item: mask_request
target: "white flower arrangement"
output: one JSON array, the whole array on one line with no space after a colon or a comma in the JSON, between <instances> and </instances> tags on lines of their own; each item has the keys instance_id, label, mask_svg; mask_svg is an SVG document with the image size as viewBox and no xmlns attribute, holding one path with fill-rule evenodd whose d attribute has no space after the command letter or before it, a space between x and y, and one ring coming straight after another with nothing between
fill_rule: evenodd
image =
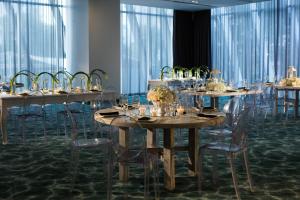
<instances>
[{"instance_id":1,"label":"white flower arrangement","mask_svg":"<svg viewBox=\"0 0 300 200\"><path fill-rule=\"evenodd\" d=\"M157 86L149 91L147 95L147 99L150 101L154 102L158 102L164 104L172 103L176 100L176 96L175 93L168 88L164 86Z\"/></svg>"}]
</instances>

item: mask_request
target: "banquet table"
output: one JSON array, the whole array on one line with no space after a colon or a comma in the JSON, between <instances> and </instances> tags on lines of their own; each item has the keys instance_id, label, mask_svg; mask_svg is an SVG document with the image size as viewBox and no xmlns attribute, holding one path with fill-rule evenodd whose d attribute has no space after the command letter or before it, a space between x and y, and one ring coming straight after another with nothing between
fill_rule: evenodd
<instances>
[{"instance_id":1,"label":"banquet table","mask_svg":"<svg viewBox=\"0 0 300 200\"><path fill-rule=\"evenodd\" d=\"M295 116L298 116L299 98L299 94L300 86L284 86L276 85L274 86L275 94L275 112L277 115L278 111L278 99L279 93L280 91L284 91L284 102L285 102L287 101L288 97L288 92L290 91L295 93L295 99L293 100L294 108L294 112ZM286 112L288 104L285 103L284 104L284 109Z\"/></svg>"},{"instance_id":2,"label":"banquet table","mask_svg":"<svg viewBox=\"0 0 300 200\"><path fill-rule=\"evenodd\" d=\"M152 121L140 121L141 126L147 130L147 148L158 148L156 142L156 129L163 129L163 148L162 146L164 169L164 184L166 189L171 190L175 190L175 151L187 151L189 156L189 174L195 177L199 155L199 144L200 138L199 129L203 127L221 125L224 121L224 113L215 113L215 118L203 117L199 117L194 114L189 114L173 117L151 117ZM119 145L127 149L129 148L129 128L136 126L135 122L126 120L121 118L118 121L114 121L112 125L119 128ZM189 128L188 137L188 146L175 146L175 128ZM123 163L119 163L119 179L125 182L128 180L129 174L128 166ZM95 112L95 120L101 123L110 124L113 118L109 117L104 117L99 114L102 110Z\"/></svg>"},{"instance_id":3,"label":"banquet table","mask_svg":"<svg viewBox=\"0 0 300 200\"><path fill-rule=\"evenodd\" d=\"M106 90L102 92L85 92L79 93L57 94L51 94L53 93L43 94L39 93L35 95L22 96L20 95L13 95L5 93L0 93L1 121L2 143L7 145L8 141L7 130L6 126L8 113L8 108L15 106L21 106L33 104L38 104L42 105L47 104L51 104L69 102L80 101L84 102L97 100L110 100L116 98L116 92L111 90Z\"/></svg>"},{"instance_id":4,"label":"banquet table","mask_svg":"<svg viewBox=\"0 0 300 200\"><path fill-rule=\"evenodd\" d=\"M219 97L230 97L248 95L255 95L260 94L264 91L260 90L241 90L243 89L239 90L233 91L235 90L229 91L202 91L186 90L182 90L181 93L186 94L193 96L207 96L211 98L210 103L211 103L211 107L215 109L218 109ZM256 103L256 98L254 98L254 106Z\"/></svg>"}]
</instances>

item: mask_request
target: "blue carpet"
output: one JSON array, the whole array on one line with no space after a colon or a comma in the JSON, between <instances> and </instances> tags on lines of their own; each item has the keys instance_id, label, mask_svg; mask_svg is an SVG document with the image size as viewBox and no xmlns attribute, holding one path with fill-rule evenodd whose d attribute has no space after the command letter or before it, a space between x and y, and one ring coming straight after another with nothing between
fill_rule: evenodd
<instances>
[{"instance_id":1,"label":"blue carpet","mask_svg":"<svg viewBox=\"0 0 300 200\"><path fill-rule=\"evenodd\" d=\"M62 130L59 136L53 118L54 114L50 112L47 117L47 129L48 141L44 142L41 126L37 126L32 122L27 122L25 133L27 136L25 144L12 144L21 141L14 120L10 119L8 124L10 145L0 145L0 199L21 200L42 200L51 199L55 200L66 199L105 199L105 180L104 159L105 153L99 149L90 149L82 151L80 156L79 173L73 190L71 193L72 176L70 139L66 139ZM265 121L262 117L250 122L249 139L249 155L251 170L255 188L255 192L251 193L248 186L245 171L242 164L242 160L238 157L236 162L240 189L242 199L260 200L283 199L300 199L300 119L290 118L286 121L278 116L269 116ZM161 199L183 200L194 199L234 199L235 195L228 163L222 156L218 158L219 174L218 186L213 185L211 179L212 172L210 155L204 157L204 173L205 179L202 194L197 193L196 179L187 175L187 157L185 153L177 153L176 158L176 190L172 192L163 189L163 180L162 169L160 176L161 187L160 192ZM138 166L132 166L130 170L131 174L130 182L125 185L118 182L118 169L114 166L113 197L117 199L143 199L143 169ZM186 133L184 129L177 141L187 142ZM205 130L200 130L202 134L202 142L206 142ZM87 119L90 128L91 121ZM90 115L87 111L86 118ZM33 135L34 131L39 133Z\"/></svg>"}]
</instances>

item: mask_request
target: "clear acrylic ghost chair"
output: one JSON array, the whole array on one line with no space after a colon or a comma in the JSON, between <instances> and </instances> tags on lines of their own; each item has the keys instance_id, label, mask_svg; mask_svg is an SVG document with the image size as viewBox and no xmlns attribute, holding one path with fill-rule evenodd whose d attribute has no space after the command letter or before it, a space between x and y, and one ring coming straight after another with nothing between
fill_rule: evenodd
<instances>
[{"instance_id":1,"label":"clear acrylic ghost chair","mask_svg":"<svg viewBox=\"0 0 300 200\"><path fill-rule=\"evenodd\" d=\"M92 132L94 132L96 135L99 127L98 125L100 124L94 119L94 115L97 110L101 109L102 93L100 93L91 101L90 102L90 109L89 107L90 114L89 112L90 116L91 124L91 128L90 128Z\"/></svg>"},{"instance_id":2,"label":"clear acrylic ghost chair","mask_svg":"<svg viewBox=\"0 0 300 200\"><path fill-rule=\"evenodd\" d=\"M26 122L30 122L31 126L35 128L40 126L40 124L35 124L37 123L41 123L42 125L44 140L47 140L46 129L46 114L44 108L44 104L42 101L41 104L31 104L27 98L27 96L24 96L22 100L24 104L20 107L19 111L16 115L16 119L19 129L19 134L21 135L23 144L25 142L26 138L24 131L27 127L26 126ZM34 131L35 137L37 136L37 132L35 130L35 133Z\"/></svg>"},{"instance_id":3,"label":"clear acrylic ghost chair","mask_svg":"<svg viewBox=\"0 0 300 200\"><path fill-rule=\"evenodd\" d=\"M108 97L103 94L104 93L100 93L100 94L96 96L94 100L90 102L90 116L92 124L91 125L91 129L92 131L95 135L100 134L101 134L101 131L99 131L99 123L98 123L94 120L94 116L95 112L101 109L110 108L117 105L117 100L115 96L110 96Z\"/></svg>"},{"instance_id":4,"label":"clear acrylic ghost chair","mask_svg":"<svg viewBox=\"0 0 300 200\"><path fill-rule=\"evenodd\" d=\"M41 122L42 124L44 136L45 140L46 138L45 119L44 102L42 102L39 104L31 104L27 98L30 94L30 90L32 90L33 84L34 74L30 72L31 73L23 72L19 71L21 77L18 77L20 82L18 84L16 82L14 87L18 90L14 92L19 92L22 97L22 101L23 101L21 106L15 106L9 109L9 114L13 119L15 122L15 127L19 126L18 127L19 129L18 131L22 138L22 142L25 142L25 132L24 134L25 127L25 123L26 121L35 122ZM38 91L38 95L42 95L43 94ZM27 79L22 79L23 75ZM36 137L37 134L38 133L34 132ZM37 127L41 127L38 125L34 126ZM25 82L26 83L21 83L21 82Z\"/></svg>"},{"instance_id":5,"label":"clear acrylic ghost chair","mask_svg":"<svg viewBox=\"0 0 300 200\"><path fill-rule=\"evenodd\" d=\"M83 72L77 72L71 77L70 81L71 91L68 92L79 93L89 91L89 88L87 88L88 84L88 74L87 74ZM85 108L87 107L83 101L76 101L72 102L69 102L68 105L70 112L80 117L81 119L82 128L85 136L87 136L86 133L86 125L85 114L86 116ZM57 131L59 135L60 133L60 127L61 125L59 123L61 115L62 116L64 120L64 128L65 136L67 136L66 121L67 114L64 108L61 110L57 111L57 125L58 129Z\"/></svg>"},{"instance_id":6,"label":"clear acrylic ghost chair","mask_svg":"<svg viewBox=\"0 0 300 200\"><path fill-rule=\"evenodd\" d=\"M159 171L160 153L158 149L154 148L146 148L145 134L142 134L146 131L139 122L139 121L129 116L122 115L112 119L111 123L111 135L113 139L113 147L115 154L117 163L118 162L126 165L130 165L137 164L144 167L144 199L150 199L150 173L152 172L153 181L154 197L155 200L159 199ZM119 135L119 131L118 126L124 122L133 126L129 130L128 134L136 140L139 135L142 141L132 142L128 142L132 144L129 148L125 148L118 144L115 137ZM136 145L137 142L140 144Z\"/></svg>"},{"instance_id":7,"label":"clear acrylic ghost chair","mask_svg":"<svg viewBox=\"0 0 300 200\"><path fill-rule=\"evenodd\" d=\"M234 124L235 125L237 118L241 105L241 101L240 97L235 97L231 99L224 105L223 110L223 111L225 114L226 115L224 125L223 123L221 127L215 129L211 129L206 131L206 134L214 136L214 137L219 139L223 139L226 137L231 135Z\"/></svg>"},{"instance_id":8,"label":"clear acrylic ghost chair","mask_svg":"<svg viewBox=\"0 0 300 200\"><path fill-rule=\"evenodd\" d=\"M255 127L257 133L264 135L265 123L267 119L268 116L273 113L274 101L274 95L273 88L268 86L264 83L257 82L253 88L256 92L256 94L251 96L253 96L250 101L247 102L247 105L251 107L251 117ZM247 98L251 97L249 95Z\"/></svg>"},{"instance_id":9,"label":"clear acrylic ghost chair","mask_svg":"<svg viewBox=\"0 0 300 200\"><path fill-rule=\"evenodd\" d=\"M202 163L203 157L205 153L211 153L215 156L218 154L225 155L229 163L231 171L233 183L237 199L241 199L239 190L238 186L238 182L234 162L238 155L242 153L248 181L252 193L254 190L251 177L248 158L247 128L248 122L247 124L247 119L249 116L249 108L245 108L238 116L237 124L233 128L230 140L226 142L227 141L221 142L217 141L215 142L209 143L200 147L200 156L198 160L198 184L200 192L203 179L202 172ZM213 163L214 167L214 175L217 168L216 156Z\"/></svg>"},{"instance_id":10,"label":"clear acrylic ghost chair","mask_svg":"<svg viewBox=\"0 0 300 200\"><path fill-rule=\"evenodd\" d=\"M77 127L77 123L76 118L69 108L68 104L66 104L65 107L66 112L68 117L71 122L71 127L72 131L71 138L72 159L73 173L71 189L71 193L73 191L76 180L76 179L78 172L80 151L83 149L87 149L94 148L99 149L103 151L104 159L106 162L104 168L105 168L104 173L107 177L106 178L107 181L106 186L106 190L107 194L106 199L111 200L112 198L112 167L113 163L112 152L112 140L109 139L104 137L87 139L86 137L81 138L79 134L79 130ZM108 133L110 129L109 130L109 126L105 126L105 122L98 122L102 124L102 131Z\"/></svg>"},{"instance_id":11,"label":"clear acrylic ghost chair","mask_svg":"<svg viewBox=\"0 0 300 200\"><path fill-rule=\"evenodd\" d=\"M264 83L261 83L258 87L257 89L258 93L256 96L258 97L256 105L255 105L257 112L263 114L264 119L266 119L269 113L270 114L271 114L274 106L274 101L273 88L265 85Z\"/></svg>"},{"instance_id":12,"label":"clear acrylic ghost chair","mask_svg":"<svg viewBox=\"0 0 300 200\"><path fill-rule=\"evenodd\" d=\"M68 108L68 109L72 114L77 116L77 118L81 119L81 124L84 134L85 137L87 137L86 128L85 114L84 110L85 108L85 104L82 102L71 102L67 104ZM68 137L67 122L68 113L64 107L65 107L67 103L65 102L63 106L64 106L62 110L58 110L56 114L58 115L56 116L57 122L57 129L58 135L60 135L61 125L60 121L63 120L63 124L64 132L65 136Z\"/></svg>"}]
</instances>

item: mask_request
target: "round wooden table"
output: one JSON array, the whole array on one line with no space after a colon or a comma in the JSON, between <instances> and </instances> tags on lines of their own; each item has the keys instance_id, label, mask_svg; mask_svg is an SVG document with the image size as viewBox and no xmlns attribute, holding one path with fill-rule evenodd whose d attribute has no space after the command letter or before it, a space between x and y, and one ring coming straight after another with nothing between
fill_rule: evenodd
<instances>
[{"instance_id":1,"label":"round wooden table","mask_svg":"<svg viewBox=\"0 0 300 200\"><path fill-rule=\"evenodd\" d=\"M200 138L199 129L203 127L219 125L223 123L225 118L223 113L209 113L211 114L215 114L216 116L212 118L206 117L199 117L194 114L188 114L180 116L170 117L152 117L150 122L144 121L139 121L142 127L147 129L147 148L158 148L156 144L156 129L163 129L163 147L162 147L164 167L164 184L166 189L171 190L175 190L175 151L187 151L189 155L189 174L195 177L197 166L197 160L199 157L199 144ZM125 148L128 148L129 142L129 128L136 126L135 122L127 120L120 118L116 119L111 125L119 127L119 145ZM188 128L189 132L188 136L189 142L187 146L175 146L175 128ZM119 163L119 179L122 181L128 181L128 167L124 164ZM95 113L94 117L96 121L107 124L111 124L113 117L104 117L99 114L100 110Z\"/></svg>"}]
</instances>

